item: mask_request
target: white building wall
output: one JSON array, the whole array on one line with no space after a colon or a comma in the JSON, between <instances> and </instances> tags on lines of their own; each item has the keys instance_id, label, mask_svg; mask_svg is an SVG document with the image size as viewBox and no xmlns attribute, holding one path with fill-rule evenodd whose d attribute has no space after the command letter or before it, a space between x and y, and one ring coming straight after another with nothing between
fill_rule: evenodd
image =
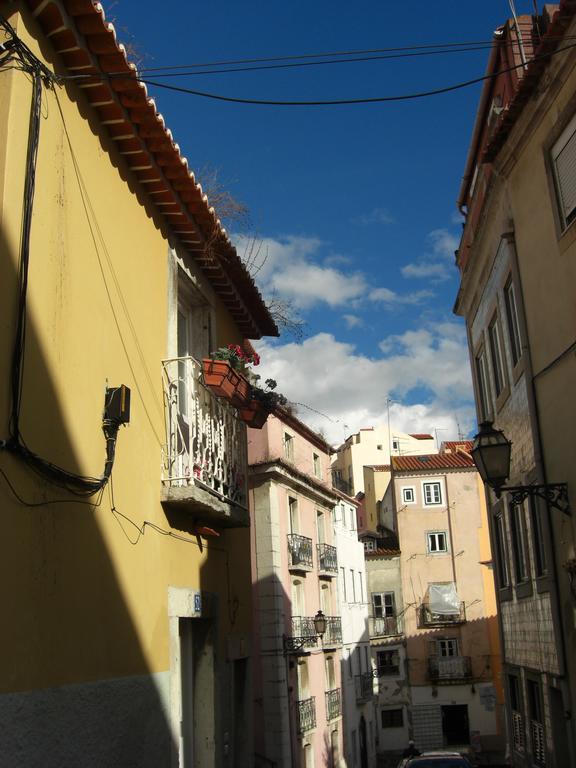
<instances>
[{"instance_id":1,"label":"white building wall","mask_svg":"<svg viewBox=\"0 0 576 768\"><path fill-rule=\"evenodd\" d=\"M342 703L344 738L344 764L349 768L360 767L360 738L361 718L364 717L366 727L368 766L372 768L376 765L375 737L377 732L373 702L358 703L356 697L357 675L371 673L370 648L368 630L369 601L367 589L363 544L358 541L356 527L356 505L342 500L334 509L334 541L337 551L339 568L338 585L339 612L341 616L343 641L341 661Z\"/></svg>"}]
</instances>

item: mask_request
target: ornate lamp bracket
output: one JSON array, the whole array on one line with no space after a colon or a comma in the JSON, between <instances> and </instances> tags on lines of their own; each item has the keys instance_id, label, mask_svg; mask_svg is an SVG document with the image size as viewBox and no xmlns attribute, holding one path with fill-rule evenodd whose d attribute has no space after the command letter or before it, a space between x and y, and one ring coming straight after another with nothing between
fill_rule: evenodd
<instances>
[{"instance_id":1,"label":"ornate lamp bracket","mask_svg":"<svg viewBox=\"0 0 576 768\"><path fill-rule=\"evenodd\" d=\"M567 515L571 516L571 510L568 495L568 488L566 483L547 484L520 486L502 487L500 491L505 491L511 495L510 501L512 505L517 506L521 505L526 498L537 497L545 501L551 506Z\"/></svg>"}]
</instances>

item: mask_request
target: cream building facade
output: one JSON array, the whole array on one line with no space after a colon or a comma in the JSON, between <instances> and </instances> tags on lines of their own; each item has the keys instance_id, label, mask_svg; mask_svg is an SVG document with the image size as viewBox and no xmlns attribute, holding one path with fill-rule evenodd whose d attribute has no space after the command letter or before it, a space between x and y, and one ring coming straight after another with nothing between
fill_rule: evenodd
<instances>
[{"instance_id":1,"label":"cream building facade","mask_svg":"<svg viewBox=\"0 0 576 768\"><path fill-rule=\"evenodd\" d=\"M488 490L493 551L497 562L497 584L507 696L510 755L515 766L562 766L576 763L576 735L573 715L576 687L574 567L575 557L574 517L567 514L567 500L573 508L576 491L574 440L576 370L574 352L576 273L575 268L574 189L576 58L567 41L576 34L575 3L563 2L546 6L540 17L525 16L518 19L523 49L518 48L518 30L512 19L497 30L487 72L492 73L514 66L513 73L488 79L482 93L459 200L466 221L457 259L462 281L454 311L466 319L479 422L490 421L513 443L509 486L564 482L568 497L529 497L514 505L505 491L499 499Z\"/></svg>"},{"instance_id":2,"label":"cream building facade","mask_svg":"<svg viewBox=\"0 0 576 768\"><path fill-rule=\"evenodd\" d=\"M434 437L428 434L407 434L386 425L380 425L373 427L360 429L360 431L348 437L335 453L332 458L333 485L351 496L355 496L358 492L365 492L364 477L364 466L389 464L391 455L409 455L417 453L433 453L436 449Z\"/></svg>"}]
</instances>

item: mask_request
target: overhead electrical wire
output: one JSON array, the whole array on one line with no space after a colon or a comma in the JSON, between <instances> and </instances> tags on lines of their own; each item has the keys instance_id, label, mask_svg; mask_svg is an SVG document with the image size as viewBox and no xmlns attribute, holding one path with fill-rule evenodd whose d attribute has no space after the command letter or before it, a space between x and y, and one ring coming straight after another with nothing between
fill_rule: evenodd
<instances>
[{"instance_id":1,"label":"overhead electrical wire","mask_svg":"<svg viewBox=\"0 0 576 768\"><path fill-rule=\"evenodd\" d=\"M299 106L307 107L353 105L405 101L440 95L462 89L497 77L502 74L525 68L525 63L504 68L496 72L450 85L423 91L387 96L321 100L274 100L234 97L167 84L140 77L136 78L144 84L158 88L223 102L251 105L272 106ZM545 60L576 47L575 42L554 51L534 57L528 61L528 64L537 61Z\"/></svg>"},{"instance_id":2,"label":"overhead electrical wire","mask_svg":"<svg viewBox=\"0 0 576 768\"><path fill-rule=\"evenodd\" d=\"M319 59L331 57L364 56L386 53L417 52L421 51L423 56L433 49L455 49L464 51L491 48L495 45L501 46L517 47L517 42L510 40L492 40L481 41L430 43L428 44L364 49L306 54L298 54L283 56L256 57L174 65L167 65L156 67L139 67L137 71L147 73L156 72L238 65L296 61L310 59ZM573 36L563 36L557 38L551 37L547 39L559 39L564 40L573 39ZM85 77L89 75L77 75L76 77ZM453 51L445 50L446 54Z\"/></svg>"}]
</instances>

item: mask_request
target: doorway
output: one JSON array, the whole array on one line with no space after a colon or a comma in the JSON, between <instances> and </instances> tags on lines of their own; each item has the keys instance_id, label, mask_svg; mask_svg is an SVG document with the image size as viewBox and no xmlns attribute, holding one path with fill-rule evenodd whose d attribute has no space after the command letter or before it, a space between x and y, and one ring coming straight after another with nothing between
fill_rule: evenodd
<instances>
[{"instance_id":1,"label":"doorway","mask_svg":"<svg viewBox=\"0 0 576 768\"><path fill-rule=\"evenodd\" d=\"M359 728L359 735L360 757L360 768L368 768L368 751L367 736L366 721L363 714L360 719Z\"/></svg>"},{"instance_id":2,"label":"doorway","mask_svg":"<svg viewBox=\"0 0 576 768\"><path fill-rule=\"evenodd\" d=\"M445 746L469 744L469 726L468 709L467 705L446 705L441 707L442 717L442 728Z\"/></svg>"}]
</instances>

